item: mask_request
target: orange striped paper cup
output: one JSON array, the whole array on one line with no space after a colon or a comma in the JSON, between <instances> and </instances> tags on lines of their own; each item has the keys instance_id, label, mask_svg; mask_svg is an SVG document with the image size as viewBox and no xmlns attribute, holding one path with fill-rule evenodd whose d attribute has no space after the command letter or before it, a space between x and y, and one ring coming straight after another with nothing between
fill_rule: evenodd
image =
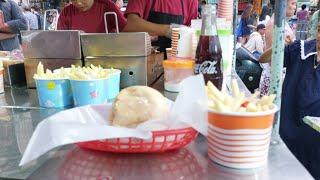
<instances>
[{"instance_id":1,"label":"orange striped paper cup","mask_svg":"<svg viewBox=\"0 0 320 180\"><path fill-rule=\"evenodd\" d=\"M274 105L272 109L268 111L252 113L228 112L215 112L209 109L208 118L209 123L208 134L208 154L210 159L219 164L228 167L240 169L258 168L262 166L267 162L273 122L275 112L279 109Z\"/></svg>"}]
</instances>

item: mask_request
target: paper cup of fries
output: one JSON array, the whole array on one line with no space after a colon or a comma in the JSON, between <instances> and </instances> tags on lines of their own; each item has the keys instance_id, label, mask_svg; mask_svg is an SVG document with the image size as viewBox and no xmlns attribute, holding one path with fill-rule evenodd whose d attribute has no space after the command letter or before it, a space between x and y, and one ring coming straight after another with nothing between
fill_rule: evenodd
<instances>
[{"instance_id":1,"label":"paper cup of fries","mask_svg":"<svg viewBox=\"0 0 320 180\"><path fill-rule=\"evenodd\" d=\"M73 106L73 100L70 82L66 74L60 73L55 73L48 69L44 70L42 63L39 63L37 68L37 72L34 76L34 78L36 85L39 102L40 107L52 108L56 108L67 107Z\"/></svg>"},{"instance_id":2,"label":"paper cup of fries","mask_svg":"<svg viewBox=\"0 0 320 180\"><path fill-rule=\"evenodd\" d=\"M109 79L107 89L107 96L108 102L113 101L119 93L120 89L120 77L121 71L117 69L106 69L106 70L110 75L109 74Z\"/></svg>"},{"instance_id":3,"label":"paper cup of fries","mask_svg":"<svg viewBox=\"0 0 320 180\"><path fill-rule=\"evenodd\" d=\"M73 100L70 82L68 79L57 79L51 80L39 79L35 79L37 90L39 102L40 107L53 108L68 107L73 105Z\"/></svg>"},{"instance_id":4,"label":"paper cup of fries","mask_svg":"<svg viewBox=\"0 0 320 180\"><path fill-rule=\"evenodd\" d=\"M82 80L77 80L71 79L71 84L73 95L74 101L74 105L78 107L93 104L100 104L107 103L108 101L108 92L107 94L108 80L110 78L105 78L103 79Z\"/></svg>"},{"instance_id":5,"label":"paper cup of fries","mask_svg":"<svg viewBox=\"0 0 320 180\"><path fill-rule=\"evenodd\" d=\"M259 98L258 93L246 98L239 90L236 83L233 80L232 85L232 94L224 93L216 89L212 84L208 84L209 109L208 114L208 120L209 124L208 133L208 154L210 159L219 164L227 167L240 169L257 168L262 166L267 162L269 146L270 142L274 115L278 110L277 106L272 103L275 97L274 95Z\"/></svg>"}]
</instances>

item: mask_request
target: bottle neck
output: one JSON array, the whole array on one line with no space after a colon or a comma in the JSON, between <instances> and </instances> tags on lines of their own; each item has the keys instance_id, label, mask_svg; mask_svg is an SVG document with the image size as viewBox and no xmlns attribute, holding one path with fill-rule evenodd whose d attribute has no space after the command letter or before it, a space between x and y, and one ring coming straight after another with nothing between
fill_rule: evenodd
<instances>
[{"instance_id":1,"label":"bottle neck","mask_svg":"<svg viewBox=\"0 0 320 180\"><path fill-rule=\"evenodd\" d=\"M217 35L216 19L215 14L211 13L213 14L206 14L202 16L202 24L201 35L209 36L213 36Z\"/></svg>"}]
</instances>

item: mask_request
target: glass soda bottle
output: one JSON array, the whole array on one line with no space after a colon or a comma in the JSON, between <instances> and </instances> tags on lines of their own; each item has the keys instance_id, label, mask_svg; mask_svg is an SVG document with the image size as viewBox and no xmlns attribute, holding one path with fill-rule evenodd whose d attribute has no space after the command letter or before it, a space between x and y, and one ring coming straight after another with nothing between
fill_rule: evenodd
<instances>
[{"instance_id":1,"label":"glass soda bottle","mask_svg":"<svg viewBox=\"0 0 320 180\"><path fill-rule=\"evenodd\" d=\"M217 32L216 21L216 7L213 5L204 5L202 9L202 24L201 33L196 52L195 65L195 74L203 74L206 83L210 80L218 89L222 90L223 76L223 69L222 52Z\"/></svg>"}]
</instances>

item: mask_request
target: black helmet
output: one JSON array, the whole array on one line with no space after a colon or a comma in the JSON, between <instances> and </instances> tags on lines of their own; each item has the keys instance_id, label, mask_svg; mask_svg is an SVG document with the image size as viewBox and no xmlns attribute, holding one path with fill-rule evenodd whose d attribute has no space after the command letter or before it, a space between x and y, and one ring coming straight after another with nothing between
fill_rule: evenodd
<instances>
[{"instance_id":1,"label":"black helmet","mask_svg":"<svg viewBox=\"0 0 320 180\"><path fill-rule=\"evenodd\" d=\"M242 47L239 47L236 52L237 54L236 65L235 69L238 75L243 82L249 90L253 93L259 87L262 71L263 70L260 65L260 64L256 58L246 49Z\"/></svg>"}]
</instances>

